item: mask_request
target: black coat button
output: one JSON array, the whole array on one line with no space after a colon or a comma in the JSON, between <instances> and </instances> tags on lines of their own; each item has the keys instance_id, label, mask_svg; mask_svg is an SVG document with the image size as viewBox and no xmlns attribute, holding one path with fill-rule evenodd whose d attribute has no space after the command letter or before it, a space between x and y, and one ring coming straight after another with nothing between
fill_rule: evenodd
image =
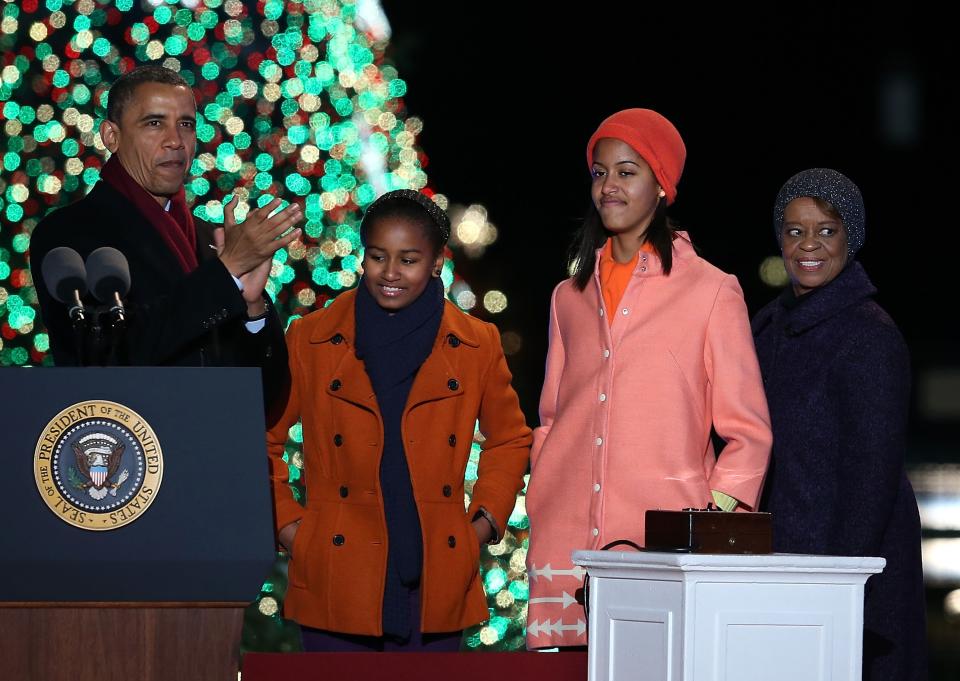
<instances>
[{"instance_id":1,"label":"black coat button","mask_svg":"<svg viewBox=\"0 0 960 681\"><path fill-rule=\"evenodd\" d=\"M344 544L345 540L344 536L340 534L334 535L332 540L333 544L337 546L341 546Z\"/></svg>"},{"instance_id":2,"label":"black coat button","mask_svg":"<svg viewBox=\"0 0 960 681\"><path fill-rule=\"evenodd\" d=\"M338 333L331 338L331 343L335 345L338 345L342 343L344 339L342 335Z\"/></svg>"},{"instance_id":3,"label":"black coat button","mask_svg":"<svg viewBox=\"0 0 960 681\"><path fill-rule=\"evenodd\" d=\"M451 378L448 382L448 388L452 391L456 391L459 387L459 382L455 379Z\"/></svg>"},{"instance_id":4,"label":"black coat button","mask_svg":"<svg viewBox=\"0 0 960 681\"><path fill-rule=\"evenodd\" d=\"M340 447L343 443L343 439L342 435L338 433L334 435L333 441L335 445L335 446Z\"/></svg>"},{"instance_id":5,"label":"black coat button","mask_svg":"<svg viewBox=\"0 0 960 681\"><path fill-rule=\"evenodd\" d=\"M456 446L457 439L455 434L451 434L448 438L448 444L452 447Z\"/></svg>"},{"instance_id":6,"label":"black coat button","mask_svg":"<svg viewBox=\"0 0 960 681\"><path fill-rule=\"evenodd\" d=\"M341 381L338 379L334 379L331 383L329 388L333 391L338 391L342 385Z\"/></svg>"},{"instance_id":7,"label":"black coat button","mask_svg":"<svg viewBox=\"0 0 960 681\"><path fill-rule=\"evenodd\" d=\"M459 346L461 342L460 339L453 334L448 334L447 340L450 346L455 348Z\"/></svg>"},{"instance_id":8,"label":"black coat button","mask_svg":"<svg viewBox=\"0 0 960 681\"><path fill-rule=\"evenodd\" d=\"M443 496L448 498L452 496L452 487L449 485L444 485L442 489Z\"/></svg>"},{"instance_id":9,"label":"black coat button","mask_svg":"<svg viewBox=\"0 0 960 681\"><path fill-rule=\"evenodd\" d=\"M347 486L341 486L339 490L339 493L341 498L345 498L349 495L349 491Z\"/></svg>"},{"instance_id":10,"label":"black coat button","mask_svg":"<svg viewBox=\"0 0 960 681\"><path fill-rule=\"evenodd\" d=\"M447 542L449 547L451 548L455 548L456 546L456 539L453 535L449 536Z\"/></svg>"}]
</instances>

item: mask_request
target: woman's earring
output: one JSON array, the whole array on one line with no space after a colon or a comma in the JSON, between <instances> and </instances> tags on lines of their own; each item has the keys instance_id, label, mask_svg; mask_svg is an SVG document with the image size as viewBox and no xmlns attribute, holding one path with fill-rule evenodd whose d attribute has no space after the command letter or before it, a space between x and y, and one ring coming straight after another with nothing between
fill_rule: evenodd
<instances>
[{"instance_id":1,"label":"woman's earring","mask_svg":"<svg viewBox=\"0 0 960 681\"><path fill-rule=\"evenodd\" d=\"M441 274L441 270L442 269L438 268L434 270L434 276L439 277Z\"/></svg>"},{"instance_id":2,"label":"woman's earring","mask_svg":"<svg viewBox=\"0 0 960 681\"><path fill-rule=\"evenodd\" d=\"M658 194L659 198L664 198L665 196L665 191L664 191L661 186L659 189L658 187Z\"/></svg>"}]
</instances>

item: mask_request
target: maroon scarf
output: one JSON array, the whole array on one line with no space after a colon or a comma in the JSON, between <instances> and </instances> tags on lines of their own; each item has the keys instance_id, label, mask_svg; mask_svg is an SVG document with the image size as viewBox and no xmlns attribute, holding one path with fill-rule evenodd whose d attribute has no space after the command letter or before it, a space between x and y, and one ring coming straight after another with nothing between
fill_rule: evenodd
<instances>
[{"instance_id":1,"label":"maroon scarf","mask_svg":"<svg viewBox=\"0 0 960 681\"><path fill-rule=\"evenodd\" d=\"M190 273L199 266L196 251L196 228L186 204L184 187L171 197L170 211L164 210L152 196L130 176L119 160L118 156L114 153L101 170L101 178L133 203L139 211L151 224L161 236L185 273Z\"/></svg>"}]
</instances>

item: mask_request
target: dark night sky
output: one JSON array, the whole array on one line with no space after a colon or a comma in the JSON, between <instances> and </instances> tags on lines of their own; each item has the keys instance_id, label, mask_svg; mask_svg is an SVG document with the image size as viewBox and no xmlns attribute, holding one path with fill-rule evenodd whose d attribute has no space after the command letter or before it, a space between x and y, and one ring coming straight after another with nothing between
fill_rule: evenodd
<instances>
[{"instance_id":1,"label":"dark night sky","mask_svg":"<svg viewBox=\"0 0 960 681\"><path fill-rule=\"evenodd\" d=\"M757 278L760 259L776 253L770 215L777 189L792 173L813 166L835 167L851 177L863 190L867 211L867 240L860 257L911 346L917 371L958 362L952 294L957 226L952 201L957 192L959 58L952 23L920 7L899 5L895 14L805 4L793 14L769 8L760 12L692 9L693 3L674 3L669 10L638 3L587 3L589 15L572 4L559 11L560 3L453 3L384 1L394 33L389 54L409 87L406 102L410 113L426 121L420 144L429 157L430 184L458 203L484 203L502 236L480 261L457 258L458 269L478 292L497 287L507 293L511 305L495 320L501 329L521 332L525 346L511 361L524 408L533 424L542 374L550 290L564 275L564 252L589 197L584 151L587 138L604 116L631 105L656 109L674 122L687 142L688 159L672 214L691 234L703 257L739 277L752 313L776 294Z\"/></svg>"}]
</instances>

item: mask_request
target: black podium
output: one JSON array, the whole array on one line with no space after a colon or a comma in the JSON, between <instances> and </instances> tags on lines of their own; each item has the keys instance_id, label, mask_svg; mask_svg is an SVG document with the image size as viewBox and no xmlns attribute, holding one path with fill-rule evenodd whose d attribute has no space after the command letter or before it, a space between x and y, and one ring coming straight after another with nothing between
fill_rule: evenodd
<instances>
[{"instance_id":1,"label":"black podium","mask_svg":"<svg viewBox=\"0 0 960 681\"><path fill-rule=\"evenodd\" d=\"M0 462L6 484L0 546L0 677L6 680L167 679L236 680L243 608L255 598L275 556L259 370L238 368L138 368L24 369L0 369Z\"/></svg>"}]
</instances>

